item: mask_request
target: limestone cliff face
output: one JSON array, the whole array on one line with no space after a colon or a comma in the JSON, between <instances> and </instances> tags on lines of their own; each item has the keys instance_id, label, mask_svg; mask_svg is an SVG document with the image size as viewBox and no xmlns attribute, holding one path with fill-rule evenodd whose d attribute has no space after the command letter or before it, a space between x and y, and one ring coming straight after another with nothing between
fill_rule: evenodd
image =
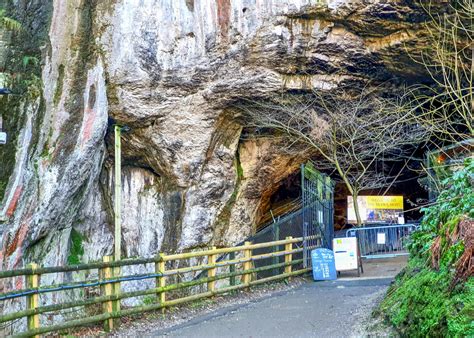
<instances>
[{"instance_id":1,"label":"limestone cliff face","mask_svg":"<svg viewBox=\"0 0 474 338\"><path fill-rule=\"evenodd\" d=\"M332 89L342 84L360 84L368 81L400 83L417 75L418 71L403 51L419 40L418 24L426 19L413 1L403 0L139 0L53 0L47 45L43 51L43 101L29 103L17 145L16 161L2 205L3 231L1 260L3 268L14 268L33 260L45 265L65 264L70 250L71 228L83 235L84 261L96 260L112 250L113 155L110 121L128 125L132 131L123 135L123 243L125 256L149 256L160 250L183 250L199 246L234 244L251 234L254 219L286 176L297 170L306 155L288 156L272 141L241 138L243 124L233 107L237 101L263 99L283 90Z\"/></svg>"}]
</instances>

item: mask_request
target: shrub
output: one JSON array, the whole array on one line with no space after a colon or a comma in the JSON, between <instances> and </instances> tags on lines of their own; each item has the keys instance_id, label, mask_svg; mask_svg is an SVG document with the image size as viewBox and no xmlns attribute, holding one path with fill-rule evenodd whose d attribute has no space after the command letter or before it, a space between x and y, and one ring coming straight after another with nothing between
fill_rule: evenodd
<instances>
[{"instance_id":1,"label":"shrub","mask_svg":"<svg viewBox=\"0 0 474 338\"><path fill-rule=\"evenodd\" d=\"M378 310L403 335L418 337L433 336L450 336L455 337L474 336L474 279L470 263L473 251L474 185L474 163L471 159L466 161L464 168L443 182L444 188L435 204L423 210L425 214L422 222L421 229L413 234L409 247L410 253L409 264L397 277Z\"/></svg>"}]
</instances>

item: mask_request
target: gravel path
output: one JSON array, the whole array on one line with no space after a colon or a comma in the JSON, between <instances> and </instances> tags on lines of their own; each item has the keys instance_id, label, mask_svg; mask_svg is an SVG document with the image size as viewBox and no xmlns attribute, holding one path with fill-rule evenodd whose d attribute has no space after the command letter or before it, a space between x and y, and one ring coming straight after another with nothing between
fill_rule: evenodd
<instances>
[{"instance_id":1,"label":"gravel path","mask_svg":"<svg viewBox=\"0 0 474 338\"><path fill-rule=\"evenodd\" d=\"M383 296L392 278L379 279L340 280L332 282L313 282L299 278L288 285L280 283L256 289L251 293L240 293L232 296L222 297L196 305L176 309L163 318L151 318L130 324L128 329L116 332L117 336L194 337L350 337L395 335L381 325L375 325L370 313Z\"/></svg>"},{"instance_id":2,"label":"gravel path","mask_svg":"<svg viewBox=\"0 0 474 338\"><path fill-rule=\"evenodd\" d=\"M144 318L136 319L124 319L120 329L112 333L111 337L136 336L151 336L151 330L164 330L188 324L192 321L199 321L206 317L212 317L222 309L239 308L283 292L287 292L296 289L309 282L309 279L301 277L295 277L289 282L282 282L270 283L252 287L250 292L242 290L208 299L178 306L167 309L165 315L158 312L151 313L147 313ZM95 335L99 333L95 331L93 332L81 332L87 335Z\"/></svg>"}]
</instances>

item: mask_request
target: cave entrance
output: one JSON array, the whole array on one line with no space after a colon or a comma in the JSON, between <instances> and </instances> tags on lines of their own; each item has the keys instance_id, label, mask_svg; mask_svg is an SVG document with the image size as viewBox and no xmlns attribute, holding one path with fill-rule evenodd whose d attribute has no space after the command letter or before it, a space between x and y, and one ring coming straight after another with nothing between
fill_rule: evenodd
<instances>
[{"instance_id":1,"label":"cave entrance","mask_svg":"<svg viewBox=\"0 0 474 338\"><path fill-rule=\"evenodd\" d=\"M268 200L263 202L260 208L261 211L256 223L257 223L256 231L258 232L275 222L277 222L282 218L289 214L298 210L301 208L301 197L302 193L301 188L301 172L298 170L285 178L278 187L276 191L272 194Z\"/></svg>"},{"instance_id":2,"label":"cave entrance","mask_svg":"<svg viewBox=\"0 0 474 338\"><path fill-rule=\"evenodd\" d=\"M316 170L313 163L309 161L302 165L300 170L288 176L267 200L268 211L260 219L260 227L257 227L257 233L250 240L256 243L260 243L285 239L287 236L298 237L303 237L302 261L305 268L311 266L311 250L319 247L332 248L332 240L334 233L334 225L333 221L334 215L334 184L329 176Z\"/></svg>"},{"instance_id":3,"label":"cave entrance","mask_svg":"<svg viewBox=\"0 0 474 338\"><path fill-rule=\"evenodd\" d=\"M260 215L257 219L256 234L269 227L287 222L291 222L293 227L299 227L300 233L294 235L303 236L303 226L305 222L311 226L318 224L321 228L324 224L327 234L324 239L324 246L331 247L330 238L333 235L334 217L334 184L327 174L320 173L310 161L302 165L299 170L287 176L270 196L263 201L260 207Z\"/></svg>"}]
</instances>

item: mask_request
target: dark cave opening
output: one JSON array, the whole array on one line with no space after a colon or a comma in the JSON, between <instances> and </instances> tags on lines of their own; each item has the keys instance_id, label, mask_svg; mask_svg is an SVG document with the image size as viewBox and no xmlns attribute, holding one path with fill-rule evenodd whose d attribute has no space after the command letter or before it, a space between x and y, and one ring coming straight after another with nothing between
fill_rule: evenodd
<instances>
[{"instance_id":1,"label":"dark cave opening","mask_svg":"<svg viewBox=\"0 0 474 338\"><path fill-rule=\"evenodd\" d=\"M301 197L301 175L299 170L290 175L285 179L281 183L277 191L272 195L270 200L271 206L275 207L280 205L284 205L290 201L292 201Z\"/></svg>"},{"instance_id":2,"label":"dark cave opening","mask_svg":"<svg viewBox=\"0 0 474 338\"><path fill-rule=\"evenodd\" d=\"M385 186L378 189L366 190L361 192L361 195L402 195L404 203L404 215L406 223L415 222L419 221L423 215L420 211L422 205L428 202L428 193L422 186L419 181L422 176L419 171L420 162L414 161L408 167L402 162L398 162L385 164L391 174L398 177L389 187ZM280 183L278 187L262 205L260 211L261 216L257 218L257 231L264 228L267 225L282 217L300 209L302 205L301 196L301 172L298 170L288 176ZM336 182L334 193L334 230L339 230L346 229L352 226L347 221L347 197L350 195L346 187L334 177L332 177ZM420 152L418 158L422 158L422 152Z\"/></svg>"},{"instance_id":3,"label":"dark cave opening","mask_svg":"<svg viewBox=\"0 0 474 338\"><path fill-rule=\"evenodd\" d=\"M297 210L301 207L301 175L299 170L289 175L282 181L280 183L277 189L261 207L261 216L257 220L257 230L261 229L278 218Z\"/></svg>"}]
</instances>

